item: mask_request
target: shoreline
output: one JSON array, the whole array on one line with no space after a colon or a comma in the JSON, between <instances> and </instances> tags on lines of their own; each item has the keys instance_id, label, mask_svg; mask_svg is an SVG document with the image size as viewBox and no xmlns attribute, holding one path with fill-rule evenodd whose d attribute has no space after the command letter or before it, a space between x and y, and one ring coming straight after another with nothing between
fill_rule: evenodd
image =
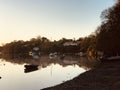
<instances>
[{"instance_id":1,"label":"shoreline","mask_svg":"<svg viewBox=\"0 0 120 90\"><path fill-rule=\"evenodd\" d=\"M94 69L87 71L84 73L83 73L69 81L67 81L59 85L57 85L55 86L42 89L40 90L119 90L120 88L120 60L113 60L111 61L107 61L101 62L101 64L97 67Z\"/></svg>"}]
</instances>

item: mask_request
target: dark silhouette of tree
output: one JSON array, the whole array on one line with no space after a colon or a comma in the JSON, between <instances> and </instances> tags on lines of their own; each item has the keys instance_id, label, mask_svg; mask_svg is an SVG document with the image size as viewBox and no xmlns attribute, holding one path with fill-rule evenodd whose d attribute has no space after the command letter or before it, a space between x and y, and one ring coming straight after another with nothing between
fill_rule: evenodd
<instances>
[{"instance_id":1,"label":"dark silhouette of tree","mask_svg":"<svg viewBox=\"0 0 120 90\"><path fill-rule=\"evenodd\" d=\"M103 52L108 55L113 55L120 54L120 41L119 43L120 35L120 0L117 0L117 3L112 7L102 12L101 19L102 17L102 23L100 27L98 28L97 32L99 32L97 36L97 48L98 50Z\"/></svg>"},{"instance_id":2,"label":"dark silhouette of tree","mask_svg":"<svg viewBox=\"0 0 120 90\"><path fill-rule=\"evenodd\" d=\"M0 46L0 53L2 50L2 46Z\"/></svg>"}]
</instances>

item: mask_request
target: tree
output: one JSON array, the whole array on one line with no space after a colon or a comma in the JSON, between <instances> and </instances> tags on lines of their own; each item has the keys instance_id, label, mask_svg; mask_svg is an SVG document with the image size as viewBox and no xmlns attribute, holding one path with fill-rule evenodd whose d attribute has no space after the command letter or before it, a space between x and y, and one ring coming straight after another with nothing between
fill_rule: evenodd
<instances>
[{"instance_id":1,"label":"tree","mask_svg":"<svg viewBox=\"0 0 120 90\"><path fill-rule=\"evenodd\" d=\"M81 46L81 50L84 52L90 51L94 49L95 51L96 47L96 36L92 34L90 35L89 36L84 38L82 41Z\"/></svg>"},{"instance_id":2,"label":"tree","mask_svg":"<svg viewBox=\"0 0 120 90\"><path fill-rule=\"evenodd\" d=\"M102 12L101 19L102 17L102 23L98 31L99 31L98 35L97 36L97 49L103 52L108 55L113 55L120 54L120 41L119 43L120 35L120 0L118 0L116 4L112 7Z\"/></svg>"}]
</instances>

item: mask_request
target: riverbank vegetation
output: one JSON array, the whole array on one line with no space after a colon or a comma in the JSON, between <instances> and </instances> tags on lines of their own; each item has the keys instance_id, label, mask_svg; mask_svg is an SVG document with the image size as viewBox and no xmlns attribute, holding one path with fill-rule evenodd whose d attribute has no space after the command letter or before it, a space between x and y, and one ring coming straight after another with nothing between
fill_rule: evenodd
<instances>
[{"instance_id":1,"label":"riverbank vegetation","mask_svg":"<svg viewBox=\"0 0 120 90\"><path fill-rule=\"evenodd\" d=\"M103 11L101 16L102 20L102 22L100 26L97 30L97 43L96 45L98 50L103 52L107 55L120 55L120 41L119 43L120 35L120 17L119 19L120 15L120 0L117 0L117 3L112 7Z\"/></svg>"},{"instance_id":2,"label":"riverbank vegetation","mask_svg":"<svg viewBox=\"0 0 120 90\"><path fill-rule=\"evenodd\" d=\"M46 38L47 37L42 37L38 36L37 38L32 38L31 40L27 41L20 40L18 41L15 40L15 41L8 43L5 44L0 47L0 53L1 51L3 55L7 55L8 56L10 55L11 58L15 58L13 57L18 56L26 57L30 54L28 54L34 47L38 47L40 52L40 53L45 54L52 53L50 52L68 53L78 53L82 52L86 53L86 52L90 55L97 55L96 53L99 51L103 53L105 54L103 55L120 55L120 44L119 40L120 36L120 18L119 20L120 14L120 0L118 0L116 4L112 7L103 11L101 15L102 22L100 26L98 27L94 33L88 36L83 38L83 37L76 40L74 39L69 39L63 38L57 41L56 40L52 41Z\"/></svg>"},{"instance_id":3,"label":"riverbank vegetation","mask_svg":"<svg viewBox=\"0 0 120 90\"><path fill-rule=\"evenodd\" d=\"M84 53L89 50L93 50L91 49L95 48L95 42L96 44L95 40L97 40L94 38L97 38L93 35L88 36L90 37L80 38L76 40L74 39L67 39L63 38L57 41L56 40L52 41L51 41L45 37L41 37L39 36L36 38L32 38L31 40L27 41L20 40L18 41L14 41L10 43L7 43L1 47L1 51L3 55L4 56L8 55L6 56L13 58L17 56L18 58L18 56L25 57L29 57L29 51L30 53L33 49L35 47L39 48L39 52L42 54L48 54L53 52L64 53L71 54L75 54L79 55L80 52L84 52Z\"/></svg>"}]
</instances>

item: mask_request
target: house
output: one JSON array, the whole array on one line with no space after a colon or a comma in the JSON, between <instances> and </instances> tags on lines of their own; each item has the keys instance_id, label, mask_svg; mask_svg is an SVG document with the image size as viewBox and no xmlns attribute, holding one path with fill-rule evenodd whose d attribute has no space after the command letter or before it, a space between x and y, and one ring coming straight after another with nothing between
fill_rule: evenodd
<instances>
[{"instance_id":1,"label":"house","mask_svg":"<svg viewBox=\"0 0 120 90\"><path fill-rule=\"evenodd\" d=\"M65 46L75 46L79 45L79 42L71 41L67 41L69 42L66 42L62 45Z\"/></svg>"}]
</instances>

